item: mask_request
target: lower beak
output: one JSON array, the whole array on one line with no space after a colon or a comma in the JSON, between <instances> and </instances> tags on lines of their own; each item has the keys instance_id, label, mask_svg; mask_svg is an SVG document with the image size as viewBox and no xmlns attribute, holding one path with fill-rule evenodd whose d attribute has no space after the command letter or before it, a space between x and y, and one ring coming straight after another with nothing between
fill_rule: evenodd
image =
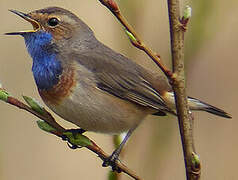
<instances>
[{"instance_id":1,"label":"lower beak","mask_svg":"<svg viewBox=\"0 0 238 180\"><path fill-rule=\"evenodd\" d=\"M4 33L7 35L23 35L27 33L31 33L36 32L40 29L41 26L40 26L39 22L38 22L35 20L28 14L23 13L19 11L13 10L8 10L11 12L19 16L32 24L33 28L33 30L23 31L16 32Z\"/></svg>"}]
</instances>

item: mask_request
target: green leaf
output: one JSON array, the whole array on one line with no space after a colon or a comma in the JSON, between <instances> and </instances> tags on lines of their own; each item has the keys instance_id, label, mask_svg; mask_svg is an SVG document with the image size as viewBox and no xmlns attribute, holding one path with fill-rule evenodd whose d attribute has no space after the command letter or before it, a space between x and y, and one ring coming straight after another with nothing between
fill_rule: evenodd
<instances>
[{"instance_id":1,"label":"green leaf","mask_svg":"<svg viewBox=\"0 0 238 180\"><path fill-rule=\"evenodd\" d=\"M38 120L37 123L38 127L42 130L50 133L53 132L55 132L57 130L51 126L46 122L42 120Z\"/></svg>"},{"instance_id":2,"label":"green leaf","mask_svg":"<svg viewBox=\"0 0 238 180\"><path fill-rule=\"evenodd\" d=\"M126 30L125 31L127 35L131 41L136 42L137 40L132 33Z\"/></svg>"},{"instance_id":3,"label":"green leaf","mask_svg":"<svg viewBox=\"0 0 238 180\"><path fill-rule=\"evenodd\" d=\"M0 100L7 102L9 95L9 93L2 89L0 89Z\"/></svg>"},{"instance_id":4,"label":"green leaf","mask_svg":"<svg viewBox=\"0 0 238 180\"><path fill-rule=\"evenodd\" d=\"M183 15L184 19L187 19L191 17L192 15L192 8L191 7L187 5L185 8L184 13L184 17Z\"/></svg>"},{"instance_id":5,"label":"green leaf","mask_svg":"<svg viewBox=\"0 0 238 180\"><path fill-rule=\"evenodd\" d=\"M64 132L63 135L64 135L70 140L68 141L74 145L80 146L83 147L92 145L92 142L85 136L79 133L75 134L71 133L73 132L67 131L68 132Z\"/></svg>"},{"instance_id":6,"label":"green leaf","mask_svg":"<svg viewBox=\"0 0 238 180\"><path fill-rule=\"evenodd\" d=\"M117 180L117 176L116 172L114 172L110 170L108 174L108 180Z\"/></svg>"},{"instance_id":7,"label":"green leaf","mask_svg":"<svg viewBox=\"0 0 238 180\"><path fill-rule=\"evenodd\" d=\"M24 96L23 97L24 99L29 106L35 111L41 114L44 114L45 111L42 105L39 105L41 104L34 99L30 97Z\"/></svg>"}]
</instances>

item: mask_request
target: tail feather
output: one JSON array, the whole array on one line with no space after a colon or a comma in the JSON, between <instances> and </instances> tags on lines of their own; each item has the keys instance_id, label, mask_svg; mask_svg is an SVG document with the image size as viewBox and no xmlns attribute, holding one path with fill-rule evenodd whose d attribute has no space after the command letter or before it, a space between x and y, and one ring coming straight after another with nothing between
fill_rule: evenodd
<instances>
[{"instance_id":1,"label":"tail feather","mask_svg":"<svg viewBox=\"0 0 238 180\"><path fill-rule=\"evenodd\" d=\"M229 114L223 110L208 104L197 99L189 97L188 99L189 101L189 105L192 110L200 110L208 112L212 114L227 118L232 118L230 114Z\"/></svg>"}]
</instances>

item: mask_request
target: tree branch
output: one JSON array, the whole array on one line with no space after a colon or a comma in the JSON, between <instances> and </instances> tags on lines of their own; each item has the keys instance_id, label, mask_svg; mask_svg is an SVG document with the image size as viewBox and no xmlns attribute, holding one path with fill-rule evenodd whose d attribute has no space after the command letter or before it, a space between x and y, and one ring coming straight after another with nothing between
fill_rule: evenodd
<instances>
[{"instance_id":1,"label":"tree branch","mask_svg":"<svg viewBox=\"0 0 238 180\"><path fill-rule=\"evenodd\" d=\"M189 19L182 18L182 21L180 21L180 7L179 0L168 0L168 9L170 26L171 46L172 60L173 68L173 72L176 78L174 78L172 82L172 87L175 95L175 99L178 119L183 148L185 164L186 168L186 175L188 180L200 179L200 161L194 161L194 155L197 156L195 152L193 137L193 129L192 124L193 118L189 110L187 99L187 96L185 84L184 61L184 33L185 27Z\"/></svg>"},{"instance_id":2,"label":"tree branch","mask_svg":"<svg viewBox=\"0 0 238 180\"><path fill-rule=\"evenodd\" d=\"M100 158L100 159L104 160L110 156L102 150L96 143L87 137L83 135L79 134L76 135L69 132L64 128L57 123L51 114L47 111L33 99L28 97L24 96L25 101L29 104L27 105L15 98L11 96L8 92L1 88L0 89L0 100L26 111L43 120L44 121L38 121L38 125L41 129L57 136L61 138L69 143L73 145L73 149L81 148L82 146L97 154ZM126 166L119 161L117 161L116 164L120 171L123 172L136 180L141 180L141 178L139 177L131 170Z\"/></svg>"}]
</instances>

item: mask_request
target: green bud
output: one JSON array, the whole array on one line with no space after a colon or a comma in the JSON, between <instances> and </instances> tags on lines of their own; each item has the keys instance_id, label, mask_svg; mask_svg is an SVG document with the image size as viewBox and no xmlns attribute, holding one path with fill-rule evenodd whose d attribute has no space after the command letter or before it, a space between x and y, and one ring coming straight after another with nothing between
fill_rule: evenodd
<instances>
[{"instance_id":1,"label":"green bud","mask_svg":"<svg viewBox=\"0 0 238 180\"><path fill-rule=\"evenodd\" d=\"M24 99L29 106L35 111L41 114L44 114L45 110L41 104L34 99L30 97L24 96L23 97Z\"/></svg>"},{"instance_id":2,"label":"green bud","mask_svg":"<svg viewBox=\"0 0 238 180\"><path fill-rule=\"evenodd\" d=\"M50 133L53 132L55 132L57 130L51 126L46 122L42 120L38 120L37 123L38 127L42 130Z\"/></svg>"},{"instance_id":3,"label":"green bud","mask_svg":"<svg viewBox=\"0 0 238 180\"><path fill-rule=\"evenodd\" d=\"M184 19L189 19L191 17L192 13L192 8L191 7L187 5L185 8L184 13Z\"/></svg>"},{"instance_id":4,"label":"green bud","mask_svg":"<svg viewBox=\"0 0 238 180\"><path fill-rule=\"evenodd\" d=\"M194 166L195 167L199 167L200 166L200 162L199 155L198 155L194 153L192 153L192 163Z\"/></svg>"},{"instance_id":5,"label":"green bud","mask_svg":"<svg viewBox=\"0 0 238 180\"><path fill-rule=\"evenodd\" d=\"M134 36L133 34L126 30L125 31L127 35L131 41L136 42L137 40Z\"/></svg>"},{"instance_id":6,"label":"green bud","mask_svg":"<svg viewBox=\"0 0 238 180\"><path fill-rule=\"evenodd\" d=\"M2 89L0 89L0 100L7 102L9 95L9 93Z\"/></svg>"},{"instance_id":7,"label":"green bud","mask_svg":"<svg viewBox=\"0 0 238 180\"><path fill-rule=\"evenodd\" d=\"M68 141L74 145L80 146L83 147L92 145L91 141L85 136L79 133L73 134L72 132L68 131L66 132L64 132L63 135L64 135L70 140Z\"/></svg>"}]
</instances>

